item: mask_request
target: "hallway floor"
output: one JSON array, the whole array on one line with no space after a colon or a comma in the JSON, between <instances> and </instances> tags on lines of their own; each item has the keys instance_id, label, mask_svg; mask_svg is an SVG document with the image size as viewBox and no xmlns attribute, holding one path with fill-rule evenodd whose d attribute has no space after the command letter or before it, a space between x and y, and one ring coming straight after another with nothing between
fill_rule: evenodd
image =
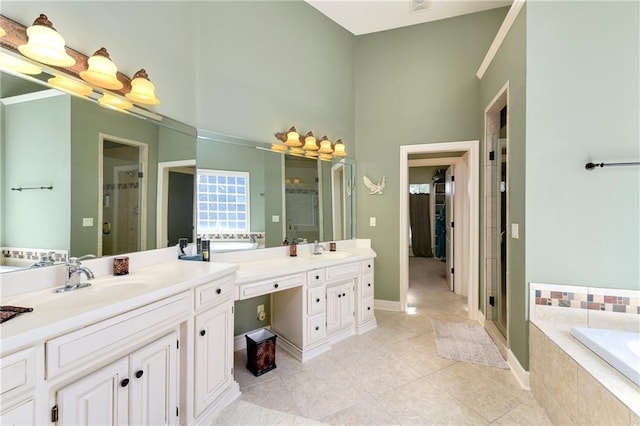
<instances>
[{"instance_id":1,"label":"hallway floor","mask_svg":"<svg viewBox=\"0 0 640 426\"><path fill-rule=\"evenodd\" d=\"M246 368L246 351L235 352L235 376L240 385L243 400L265 407L336 425L494 424L525 425L552 424L530 392L521 390L510 371L440 358L436 352L436 345L431 320L436 319L455 322L472 322L467 319L466 298L450 293L444 280L445 264L435 259L411 258L408 303L417 310L414 315L403 313L376 310L378 328L362 335L351 337L333 346L331 350L303 364L298 362L281 349L276 354L277 368L259 377L254 377Z\"/></svg>"}]
</instances>

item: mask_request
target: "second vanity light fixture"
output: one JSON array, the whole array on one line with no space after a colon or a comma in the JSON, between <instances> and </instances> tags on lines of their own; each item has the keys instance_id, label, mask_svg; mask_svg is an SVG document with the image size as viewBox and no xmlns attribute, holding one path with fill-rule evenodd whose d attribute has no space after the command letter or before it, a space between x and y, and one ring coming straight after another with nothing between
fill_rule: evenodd
<instances>
[{"instance_id":1,"label":"second vanity light fixture","mask_svg":"<svg viewBox=\"0 0 640 426\"><path fill-rule=\"evenodd\" d=\"M141 105L157 105L161 103L155 95L155 88L144 69L139 70L131 79L118 71L107 50L103 47L98 49L90 58L65 46L65 40L56 30L45 14L41 14L28 29L0 14L2 47L10 50L11 54L0 53L0 67L26 74L38 75L42 70L38 65L43 64L53 66L57 69L44 68L46 72L53 75L48 81L51 86L78 96L89 97L94 90L103 95L98 101L100 105L123 111L134 107L133 103ZM23 61L16 56L11 56L15 52L35 62ZM87 69L78 69L83 67L85 60L88 65Z\"/></svg>"},{"instance_id":2,"label":"second vanity light fixture","mask_svg":"<svg viewBox=\"0 0 640 426\"><path fill-rule=\"evenodd\" d=\"M270 145L272 150L283 153L288 152L291 154L329 161L336 157L342 158L347 156L345 146L341 139L336 140L333 144L325 135L318 141L311 131L307 132L304 137L299 134L295 127L292 126L288 131L275 133L275 136L280 142Z\"/></svg>"}]
</instances>

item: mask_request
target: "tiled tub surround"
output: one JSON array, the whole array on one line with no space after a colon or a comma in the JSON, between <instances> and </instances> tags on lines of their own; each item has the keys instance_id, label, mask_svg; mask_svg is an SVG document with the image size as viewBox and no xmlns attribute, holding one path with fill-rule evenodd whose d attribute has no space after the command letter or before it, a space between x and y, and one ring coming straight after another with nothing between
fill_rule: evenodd
<instances>
[{"instance_id":1,"label":"tiled tub surround","mask_svg":"<svg viewBox=\"0 0 640 426\"><path fill-rule=\"evenodd\" d=\"M530 383L533 394L555 424L640 424L640 388L577 340L571 333L571 328L577 326L640 332L640 314L638 310L640 291L531 283L529 307L530 325Z\"/></svg>"}]
</instances>

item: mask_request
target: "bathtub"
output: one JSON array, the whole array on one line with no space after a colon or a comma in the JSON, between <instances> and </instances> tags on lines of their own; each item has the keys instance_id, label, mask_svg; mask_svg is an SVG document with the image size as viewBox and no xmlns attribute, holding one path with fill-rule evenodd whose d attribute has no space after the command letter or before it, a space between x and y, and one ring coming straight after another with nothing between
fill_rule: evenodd
<instances>
[{"instance_id":1,"label":"bathtub","mask_svg":"<svg viewBox=\"0 0 640 426\"><path fill-rule=\"evenodd\" d=\"M640 333L626 331L602 329L582 327L572 327L571 335L640 387Z\"/></svg>"}]
</instances>

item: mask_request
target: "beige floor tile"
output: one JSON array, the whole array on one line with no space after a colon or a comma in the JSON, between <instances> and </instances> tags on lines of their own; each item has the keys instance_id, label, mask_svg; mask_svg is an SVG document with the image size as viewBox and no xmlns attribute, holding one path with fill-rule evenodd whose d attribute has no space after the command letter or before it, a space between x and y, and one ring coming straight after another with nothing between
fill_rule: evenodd
<instances>
[{"instance_id":1,"label":"beige floor tile","mask_svg":"<svg viewBox=\"0 0 640 426\"><path fill-rule=\"evenodd\" d=\"M530 393L526 399L526 400L493 422L492 424L499 425L530 425L534 426L541 425L552 425L551 421L547 417L543 409L533 397Z\"/></svg>"},{"instance_id":2,"label":"beige floor tile","mask_svg":"<svg viewBox=\"0 0 640 426\"><path fill-rule=\"evenodd\" d=\"M392 425L398 422L374 399L368 399L357 404L351 406L335 414L319 419L324 423L335 425Z\"/></svg>"},{"instance_id":3,"label":"beige floor tile","mask_svg":"<svg viewBox=\"0 0 640 426\"><path fill-rule=\"evenodd\" d=\"M264 383L259 386L253 386L242 390L241 399L245 401L250 402L263 407L292 414L302 415L296 404L294 399L285 387L280 377L276 377L275 379Z\"/></svg>"}]
</instances>

